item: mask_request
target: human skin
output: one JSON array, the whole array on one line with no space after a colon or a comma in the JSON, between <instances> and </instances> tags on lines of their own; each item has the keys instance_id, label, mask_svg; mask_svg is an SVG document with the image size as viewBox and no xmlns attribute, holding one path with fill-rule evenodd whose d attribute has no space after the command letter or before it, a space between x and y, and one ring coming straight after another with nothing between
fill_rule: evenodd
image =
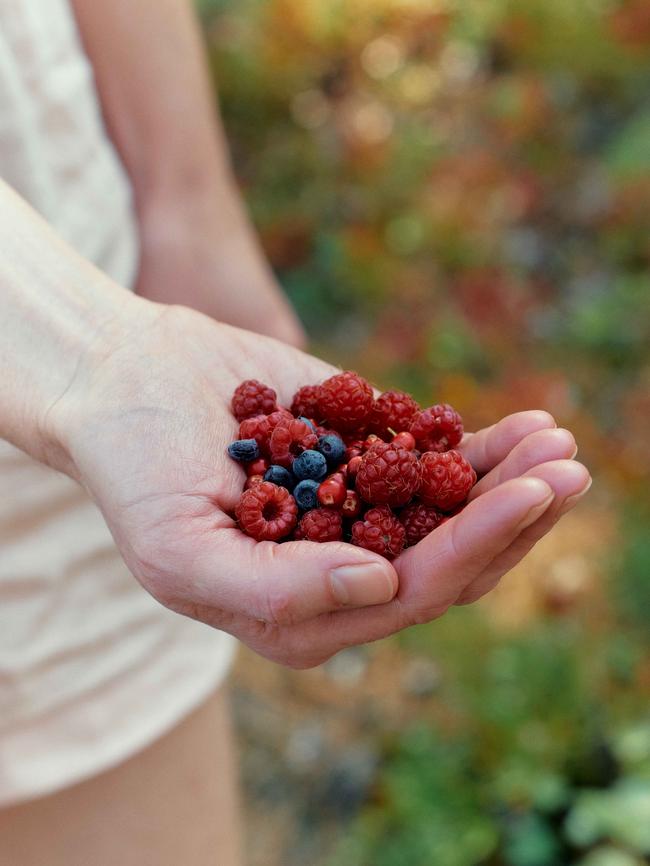
<instances>
[{"instance_id":1,"label":"human skin","mask_svg":"<svg viewBox=\"0 0 650 866\"><path fill-rule=\"evenodd\" d=\"M513 415L465 439L461 448L484 479L469 506L390 564L380 556L344 543L256 542L241 533L231 516L243 484L243 470L227 457L226 447L238 428L228 406L233 389L244 379L258 377L276 389L283 405L300 385L321 380L335 371L330 365L277 341L224 325L185 307L160 305L127 293L71 250L7 187L0 189L0 280L4 288L6 313L1 324L0 434L31 455L77 479L96 501L130 570L143 586L166 607L232 633L265 657L297 669L317 665L344 647L374 640L441 615L452 605L474 599L487 590L529 550L590 482L587 470L573 459L576 442L543 411Z\"/></svg>"},{"instance_id":2,"label":"human skin","mask_svg":"<svg viewBox=\"0 0 650 866\"><path fill-rule=\"evenodd\" d=\"M113 0L109 3L98 3L94 0L72 0L78 26L93 67L94 78L108 131L129 175L134 194L140 240L140 264L136 290L142 296L158 302L184 304L219 320L303 347L305 340L303 329L272 274L242 202L232 170L224 134L209 81L197 22L190 0Z\"/></svg>"}]
</instances>

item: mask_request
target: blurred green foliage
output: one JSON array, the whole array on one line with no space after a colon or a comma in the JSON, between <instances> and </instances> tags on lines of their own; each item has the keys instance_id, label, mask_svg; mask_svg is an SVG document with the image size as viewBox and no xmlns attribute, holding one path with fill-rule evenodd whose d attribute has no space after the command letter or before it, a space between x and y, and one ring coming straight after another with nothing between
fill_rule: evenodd
<instances>
[{"instance_id":1,"label":"blurred green foliage","mask_svg":"<svg viewBox=\"0 0 650 866\"><path fill-rule=\"evenodd\" d=\"M580 609L542 617L524 636L503 636L477 612L463 610L400 637L401 646L446 659L444 702L454 724L434 714L381 743L383 761L373 796L333 854L331 866L635 866L650 862L650 661L650 516L648 512L650 395L650 4L643 0L209 0L202 0L205 31L238 173L273 265L311 331L318 351L385 384L410 389L426 404L439 397L455 403L472 426L492 422L504 412L541 405L575 430L613 524L620 521L620 546L611 559L607 618Z\"/></svg>"}]
</instances>

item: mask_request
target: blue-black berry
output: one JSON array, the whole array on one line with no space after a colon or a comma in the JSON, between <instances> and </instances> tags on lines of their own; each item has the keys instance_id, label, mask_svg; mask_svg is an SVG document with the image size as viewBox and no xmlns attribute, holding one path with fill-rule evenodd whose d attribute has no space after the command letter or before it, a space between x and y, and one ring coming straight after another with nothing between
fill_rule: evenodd
<instances>
[{"instance_id":1,"label":"blue-black berry","mask_svg":"<svg viewBox=\"0 0 650 866\"><path fill-rule=\"evenodd\" d=\"M346 451L346 447L343 441L340 437L333 434L327 434L320 437L317 446L318 451L325 456L328 466L335 467L339 465L343 460Z\"/></svg>"},{"instance_id":2,"label":"blue-black berry","mask_svg":"<svg viewBox=\"0 0 650 866\"><path fill-rule=\"evenodd\" d=\"M284 467L276 465L271 465L264 474L264 480L285 488L292 491L296 482L291 472L290 472Z\"/></svg>"},{"instance_id":3,"label":"blue-black berry","mask_svg":"<svg viewBox=\"0 0 650 866\"><path fill-rule=\"evenodd\" d=\"M293 492L294 497L300 509L305 510L309 510L318 506L317 492L319 486L318 482L310 479L306 479L299 482L296 486Z\"/></svg>"},{"instance_id":4,"label":"blue-black berry","mask_svg":"<svg viewBox=\"0 0 650 866\"><path fill-rule=\"evenodd\" d=\"M231 443L228 447L228 452L231 458L239 462L250 462L257 459L260 455L259 447L255 439L243 439Z\"/></svg>"},{"instance_id":5,"label":"blue-black berry","mask_svg":"<svg viewBox=\"0 0 650 866\"><path fill-rule=\"evenodd\" d=\"M319 452L311 449L307 449L294 459L292 466L292 471L298 480L309 479L319 481L323 479L327 473L327 462L325 456Z\"/></svg>"}]
</instances>

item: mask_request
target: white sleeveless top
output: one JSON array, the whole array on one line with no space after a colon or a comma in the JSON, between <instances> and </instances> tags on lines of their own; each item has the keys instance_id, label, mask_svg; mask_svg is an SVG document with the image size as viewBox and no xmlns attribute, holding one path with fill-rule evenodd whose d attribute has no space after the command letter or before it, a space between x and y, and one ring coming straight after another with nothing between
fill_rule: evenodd
<instances>
[{"instance_id":1,"label":"white sleeveless top","mask_svg":"<svg viewBox=\"0 0 650 866\"><path fill-rule=\"evenodd\" d=\"M164 733L209 695L227 672L235 643L231 637L172 613L154 601L128 572L97 509L75 482L37 463L4 441L0 441L0 807L17 803L82 780L120 762ZM129 182L103 126L91 67L83 51L68 0L0 0L0 176L28 200L73 247L126 287L133 287L137 266L137 239Z\"/></svg>"}]
</instances>

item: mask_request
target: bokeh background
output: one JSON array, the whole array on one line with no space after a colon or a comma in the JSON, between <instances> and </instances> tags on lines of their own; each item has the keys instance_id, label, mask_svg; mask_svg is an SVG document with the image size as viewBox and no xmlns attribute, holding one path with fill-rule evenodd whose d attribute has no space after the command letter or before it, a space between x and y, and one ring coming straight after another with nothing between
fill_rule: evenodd
<instances>
[{"instance_id":1,"label":"bokeh background","mask_svg":"<svg viewBox=\"0 0 650 866\"><path fill-rule=\"evenodd\" d=\"M459 409L471 430L521 408L544 407L575 432L595 482L591 496L487 600L379 644L346 652L314 671L293 674L242 652L235 680L235 704L241 740L251 866L639 866L650 861L650 365L650 2L642 0L203 0L199 7L237 170L270 259L310 331L316 352L385 386L410 389L425 406L446 399Z\"/></svg>"}]
</instances>

